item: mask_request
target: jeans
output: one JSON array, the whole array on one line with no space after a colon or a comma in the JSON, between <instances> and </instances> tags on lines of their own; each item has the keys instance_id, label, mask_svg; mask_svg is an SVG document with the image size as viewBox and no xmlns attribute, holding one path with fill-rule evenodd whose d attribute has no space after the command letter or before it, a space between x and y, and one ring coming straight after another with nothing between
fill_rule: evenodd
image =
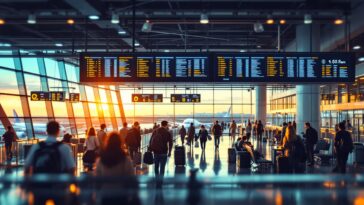
<instances>
[{"instance_id":1,"label":"jeans","mask_svg":"<svg viewBox=\"0 0 364 205\"><path fill-rule=\"evenodd\" d=\"M9 144L5 145L5 147L7 160L11 160L12 158L12 144Z\"/></svg>"},{"instance_id":2,"label":"jeans","mask_svg":"<svg viewBox=\"0 0 364 205\"><path fill-rule=\"evenodd\" d=\"M165 168L167 160L167 154L156 154L154 155L155 169L155 175L157 178L161 176L162 177L164 176Z\"/></svg>"},{"instance_id":3,"label":"jeans","mask_svg":"<svg viewBox=\"0 0 364 205\"><path fill-rule=\"evenodd\" d=\"M183 135L181 135L181 140L183 146L184 144L185 136Z\"/></svg>"},{"instance_id":4,"label":"jeans","mask_svg":"<svg viewBox=\"0 0 364 205\"><path fill-rule=\"evenodd\" d=\"M312 164L314 163L314 145L309 143L307 143L306 146L307 157L307 161Z\"/></svg>"},{"instance_id":5,"label":"jeans","mask_svg":"<svg viewBox=\"0 0 364 205\"><path fill-rule=\"evenodd\" d=\"M216 136L216 134L214 137L215 147L219 147L220 141L220 136Z\"/></svg>"},{"instance_id":6,"label":"jeans","mask_svg":"<svg viewBox=\"0 0 364 205\"><path fill-rule=\"evenodd\" d=\"M130 147L127 149L129 150L129 154L131 159L134 159L134 157L136 153L138 150L138 148Z\"/></svg>"},{"instance_id":7,"label":"jeans","mask_svg":"<svg viewBox=\"0 0 364 205\"><path fill-rule=\"evenodd\" d=\"M337 164L335 170L339 172L340 173L346 173L346 167L349 153L345 152L341 152L337 153Z\"/></svg>"},{"instance_id":8,"label":"jeans","mask_svg":"<svg viewBox=\"0 0 364 205\"><path fill-rule=\"evenodd\" d=\"M202 150L205 150L206 146L206 141L208 140L200 140L200 145Z\"/></svg>"}]
</instances>

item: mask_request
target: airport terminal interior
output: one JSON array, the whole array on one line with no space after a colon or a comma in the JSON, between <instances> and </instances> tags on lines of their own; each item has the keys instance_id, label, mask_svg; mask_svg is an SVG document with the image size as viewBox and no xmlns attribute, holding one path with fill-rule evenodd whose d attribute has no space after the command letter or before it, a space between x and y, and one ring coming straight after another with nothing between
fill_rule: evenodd
<instances>
[{"instance_id":1,"label":"airport terminal interior","mask_svg":"<svg viewBox=\"0 0 364 205\"><path fill-rule=\"evenodd\" d=\"M299 205L303 204L364 205L364 0L29 0L0 0L0 204L11 205L151 204L244 204Z\"/></svg>"}]
</instances>

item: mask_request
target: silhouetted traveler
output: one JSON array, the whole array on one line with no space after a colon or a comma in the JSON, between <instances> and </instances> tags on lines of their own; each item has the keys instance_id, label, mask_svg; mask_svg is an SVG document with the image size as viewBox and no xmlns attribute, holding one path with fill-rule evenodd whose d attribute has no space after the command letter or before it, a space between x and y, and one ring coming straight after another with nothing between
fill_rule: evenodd
<instances>
[{"instance_id":1,"label":"silhouetted traveler","mask_svg":"<svg viewBox=\"0 0 364 205\"><path fill-rule=\"evenodd\" d=\"M126 138L126 144L128 148L129 154L132 160L133 159L134 159L135 154L139 151L141 144L141 138L140 127L138 122L134 122L134 124L132 127L128 132Z\"/></svg>"},{"instance_id":2,"label":"silhouetted traveler","mask_svg":"<svg viewBox=\"0 0 364 205\"><path fill-rule=\"evenodd\" d=\"M215 148L216 149L220 148L219 147L220 142L220 138L222 134L222 130L223 131L221 126L220 126L218 121L216 121L212 129L212 132L214 136Z\"/></svg>"},{"instance_id":3,"label":"silhouetted traveler","mask_svg":"<svg viewBox=\"0 0 364 205\"><path fill-rule=\"evenodd\" d=\"M256 120L253 125L253 131L252 129L253 133L253 135L256 139L257 136L257 133L258 121Z\"/></svg>"},{"instance_id":4,"label":"silhouetted traveler","mask_svg":"<svg viewBox=\"0 0 364 205\"><path fill-rule=\"evenodd\" d=\"M101 130L98 131L97 134L98 141L100 142L100 147L103 148L104 142L104 141L106 138L107 134L105 130L106 129L106 125L105 124L101 124Z\"/></svg>"},{"instance_id":5,"label":"silhouetted traveler","mask_svg":"<svg viewBox=\"0 0 364 205\"><path fill-rule=\"evenodd\" d=\"M166 121L162 121L161 123L161 127L154 131L151 138L150 143L150 149L154 154L155 174L157 182L157 188L161 188L165 171L165 167L167 159L167 157L170 157L171 155L172 148L173 144L173 138L171 134L168 129L168 122Z\"/></svg>"},{"instance_id":6,"label":"silhouetted traveler","mask_svg":"<svg viewBox=\"0 0 364 205\"><path fill-rule=\"evenodd\" d=\"M345 122L341 122L339 125L339 129L340 129L336 134L334 142L335 151L336 159L336 166L333 171L336 172L342 173L346 173L346 166L349 153L351 153L353 149L353 142L351 136L349 132L344 129L346 129Z\"/></svg>"},{"instance_id":7,"label":"silhouetted traveler","mask_svg":"<svg viewBox=\"0 0 364 205\"><path fill-rule=\"evenodd\" d=\"M191 123L189 128L188 131L187 135L188 135L187 141L188 139L188 145L189 143L191 149L193 146L195 135L195 128L193 123Z\"/></svg>"},{"instance_id":8,"label":"silhouetted traveler","mask_svg":"<svg viewBox=\"0 0 364 205\"><path fill-rule=\"evenodd\" d=\"M128 127L128 123L126 122L123 123L123 128L121 128L119 132L121 143L122 150L123 149L127 148L126 147L126 137L128 133L129 129Z\"/></svg>"},{"instance_id":9,"label":"silhouetted traveler","mask_svg":"<svg viewBox=\"0 0 364 205\"><path fill-rule=\"evenodd\" d=\"M293 128L297 131L297 125L295 121L293 121L292 124Z\"/></svg>"},{"instance_id":10,"label":"silhouetted traveler","mask_svg":"<svg viewBox=\"0 0 364 205\"><path fill-rule=\"evenodd\" d=\"M264 127L261 121L262 120L259 120L257 126L257 136L259 142L260 140L261 142L262 138L264 131Z\"/></svg>"},{"instance_id":11,"label":"silhouetted traveler","mask_svg":"<svg viewBox=\"0 0 364 205\"><path fill-rule=\"evenodd\" d=\"M237 125L235 121L236 120L233 120L230 126L231 140L233 142L235 142L236 133Z\"/></svg>"},{"instance_id":12,"label":"silhouetted traveler","mask_svg":"<svg viewBox=\"0 0 364 205\"><path fill-rule=\"evenodd\" d=\"M317 143L318 139L318 135L317 131L313 128L311 126L309 122L306 122L305 125L305 132L303 136L305 138L305 142L307 155L308 166L313 166L314 164L314 145Z\"/></svg>"},{"instance_id":13,"label":"silhouetted traveler","mask_svg":"<svg viewBox=\"0 0 364 205\"><path fill-rule=\"evenodd\" d=\"M25 169L25 173L30 175L34 173L34 174L43 173L55 174L60 173L65 173L74 174L75 168L75 164L74 159L72 155L72 151L69 146L61 142L57 142L56 138L60 136L60 126L58 122L54 121L50 121L47 125L47 132L48 136L46 140L32 146L25 161L24 167Z\"/></svg>"},{"instance_id":14,"label":"silhouetted traveler","mask_svg":"<svg viewBox=\"0 0 364 205\"><path fill-rule=\"evenodd\" d=\"M93 166L96 160L97 156L100 151L100 143L97 137L96 136L96 132L94 128L92 127L88 130L86 139L84 144L85 150L85 154L84 152L83 159L84 167L88 168L87 171L91 171L93 170Z\"/></svg>"},{"instance_id":15,"label":"silhouetted traveler","mask_svg":"<svg viewBox=\"0 0 364 205\"><path fill-rule=\"evenodd\" d=\"M200 141L200 145L203 152L204 152L206 147L206 143L208 139L208 132L203 124L202 126L201 124L201 129L199 130L199 134L198 134Z\"/></svg>"},{"instance_id":16,"label":"silhouetted traveler","mask_svg":"<svg viewBox=\"0 0 364 205\"><path fill-rule=\"evenodd\" d=\"M294 154L294 144L297 139L297 136L293 127L294 126L288 126L286 130L285 135L283 139L283 145L282 143L284 150L284 156L288 157L289 159L290 164L292 167L293 163L294 159L293 160Z\"/></svg>"},{"instance_id":17,"label":"silhouetted traveler","mask_svg":"<svg viewBox=\"0 0 364 205\"><path fill-rule=\"evenodd\" d=\"M155 122L153 128L154 131L156 129L159 128L159 125Z\"/></svg>"},{"instance_id":18,"label":"silhouetted traveler","mask_svg":"<svg viewBox=\"0 0 364 205\"><path fill-rule=\"evenodd\" d=\"M350 120L347 120L346 123L346 127L348 130L353 128L351 122L350 124Z\"/></svg>"},{"instance_id":19,"label":"silhouetted traveler","mask_svg":"<svg viewBox=\"0 0 364 205\"><path fill-rule=\"evenodd\" d=\"M64 143L71 144L72 135L68 133L66 133L63 137L62 142Z\"/></svg>"},{"instance_id":20,"label":"silhouetted traveler","mask_svg":"<svg viewBox=\"0 0 364 205\"><path fill-rule=\"evenodd\" d=\"M16 139L16 134L12 127L8 125L7 130L2 136L2 140L4 141L5 146L6 156L8 161L11 161L12 157L12 144Z\"/></svg>"},{"instance_id":21,"label":"silhouetted traveler","mask_svg":"<svg viewBox=\"0 0 364 205\"><path fill-rule=\"evenodd\" d=\"M179 133L181 140L182 145L184 145L184 143L185 137L187 133L185 128L183 124L181 128L179 131Z\"/></svg>"},{"instance_id":22,"label":"silhouetted traveler","mask_svg":"<svg viewBox=\"0 0 364 205\"><path fill-rule=\"evenodd\" d=\"M250 120L248 120L248 123L245 130L247 138L248 142L249 141L251 136L252 130L252 125Z\"/></svg>"},{"instance_id":23,"label":"silhouetted traveler","mask_svg":"<svg viewBox=\"0 0 364 205\"><path fill-rule=\"evenodd\" d=\"M283 122L283 124L281 134L281 141L278 143L281 144L283 143L283 140L285 136L287 130L288 124L285 122Z\"/></svg>"}]
</instances>

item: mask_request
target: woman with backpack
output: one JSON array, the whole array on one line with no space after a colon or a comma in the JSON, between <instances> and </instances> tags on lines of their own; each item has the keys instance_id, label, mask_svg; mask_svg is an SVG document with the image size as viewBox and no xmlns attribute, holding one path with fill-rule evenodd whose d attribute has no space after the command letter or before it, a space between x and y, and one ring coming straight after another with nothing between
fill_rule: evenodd
<instances>
[{"instance_id":1,"label":"woman with backpack","mask_svg":"<svg viewBox=\"0 0 364 205\"><path fill-rule=\"evenodd\" d=\"M97 137L96 136L96 132L94 128L92 127L88 130L87 135L87 137L85 141L84 148L85 146L85 152L83 156L83 160L84 166L88 171L92 171L93 169L93 164L95 163L98 151L99 151L100 143Z\"/></svg>"}]
</instances>

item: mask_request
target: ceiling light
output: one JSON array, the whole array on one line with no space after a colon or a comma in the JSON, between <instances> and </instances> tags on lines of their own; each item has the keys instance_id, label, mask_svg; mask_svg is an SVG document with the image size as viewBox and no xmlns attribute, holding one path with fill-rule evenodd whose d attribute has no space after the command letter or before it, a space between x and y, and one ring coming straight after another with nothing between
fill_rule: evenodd
<instances>
[{"instance_id":1,"label":"ceiling light","mask_svg":"<svg viewBox=\"0 0 364 205\"><path fill-rule=\"evenodd\" d=\"M29 24L36 24L36 16L34 14L30 14L28 17L27 22Z\"/></svg>"},{"instance_id":2,"label":"ceiling light","mask_svg":"<svg viewBox=\"0 0 364 205\"><path fill-rule=\"evenodd\" d=\"M261 48L261 45L258 45L255 47L260 48Z\"/></svg>"},{"instance_id":3,"label":"ceiling light","mask_svg":"<svg viewBox=\"0 0 364 205\"><path fill-rule=\"evenodd\" d=\"M119 34L121 35L126 34L126 31L122 30L119 30L118 33Z\"/></svg>"},{"instance_id":4,"label":"ceiling light","mask_svg":"<svg viewBox=\"0 0 364 205\"><path fill-rule=\"evenodd\" d=\"M87 17L91 20L99 20L99 16L97 15L91 15Z\"/></svg>"},{"instance_id":5,"label":"ceiling light","mask_svg":"<svg viewBox=\"0 0 364 205\"><path fill-rule=\"evenodd\" d=\"M272 16L269 15L266 21L267 24L274 24L274 18L273 20Z\"/></svg>"},{"instance_id":6,"label":"ceiling light","mask_svg":"<svg viewBox=\"0 0 364 205\"><path fill-rule=\"evenodd\" d=\"M148 32L152 31L152 25L149 20L146 20L142 27L141 31L144 32Z\"/></svg>"},{"instance_id":7,"label":"ceiling light","mask_svg":"<svg viewBox=\"0 0 364 205\"><path fill-rule=\"evenodd\" d=\"M0 19L0 25L4 25L5 24L5 20L4 19Z\"/></svg>"},{"instance_id":8,"label":"ceiling light","mask_svg":"<svg viewBox=\"0 0 364 205\"><path fill-rule=\"evenodd\" d=\"M361 57L359 58L358 59L359 62L364 62L364 57Z\"/></svg>"},{"instance_id":9,"label":"ceiling light","mask_svg":"<svg viewBox=\"0 0 364 205\"><path fill-rule=\"evenodd\" d=\"M134 43L135 46L140 46L140 43L136 43L138 42Z\"/></svg>"},{"instance_id":10,"label":"ceiling light","mask_svg":"<svg viewBox=\"0 0 364 205\"><path fill-rule=\"evenodd\" d=\"M254 24L254 30L257 34L258 33L264 32L264 28L262 23L258 22L257 22L255 23Z\"/></svg>"},{"instance_id":11,"label":"ceiling light","mask_svg":"<svg viewBox=\"0 0 364 205\"><path fill-rule=\"evenodd\" d=\"M112 14L111 23L114 24L119 24L120 20L119 22L119 15L115 13Z\"/></svg>"},{"instance_id":12,"label":"ceiling light","mask_svg":"<svg viewBox=\"0 0 364 205\"><path fill-rule=\"evenodd\" d=\"M206 13L202 13L200 16L200 23L203 24L208 24L209 22L208 15Z\"/></svg>"},{"instance_id":13,"label":"ceiling light","mask_svg":"<svg viewBox=\"0 0 364 205\"><path fill-rule=\"evenodd\" d=\"M278 22L281 24L286 24L286 20L282 19Z\"/></svg>"},{"instance_id":14,"label":"ceiling light","mask_svg":"<svg viewBox=\"0 0 364 205\"><path fill-rule=\"evenodd\" d=\"M361 49L361 46L359 45L357 45L353 47L353 50L357 50Z\"/></svg>"},{"instance_id":15,"label":"ceiling light","mask_svg":"<svg viewBox=\"0 0 364 205\"><path fill-rule=\"evenodd\" d=\"M335 19L334 24L339 25L343 24L344 22L344 20L340 18L336 18L338 19Z\"/></svg>"},{"instance_id":16,"label":"ceiling light","mask_svg":"<svg viewBox=\"0 0 364 205\"><path fill-rule=\"evenodd\" d=\"M247 51L245 49L241 49L240 52L242 52L242 53Z\"/></svg>"},{"instance_id":17,"label":"ceiling light","mask_svg":"<svg viewBox=\"0 0 364 205\"><path fill-rule=\"evenodd\" d=\"M76 22L72 19L68 19L67 22L67 24L72 25Z\"/></svg>"},{"instance_id":18,"label":"ceiling light","mask_svg":"<svg viewBox=\"0 0 364 205\"><path fill-rule=\"evenodd\" d=\"M0 47L10 47L13 46L9 43L0 43Z\"/></svg>"},{"instance_id":19,"label":"ceiling light","mask_svg":"<svg viewBox=\"0 0 364 205\"><path fill-rule=\"evenodd\" d=\"M304 17L304 24L311 24L312 22L312 16L309 14L305 14Z\"/></svg>"},{"instance_id":20,"label":"ceiling light","mask_svg":"<svg viewBox=\"0 0 364 205\"><path fill-rule=\"evenodd\" d=\"M63 44L61 43L55 43L55 46L58 47L63 47Z\"/></svg>"},{"instance_id":21,"label":"ceiling light","mask_svg":"<svg viewBox=\"0 0 364 205\"><path fill-rule=\"evenodd\" d=\"M165 48L164 52L170 52L170 50L166 49Z\"/></svg>"}]
</instances>

